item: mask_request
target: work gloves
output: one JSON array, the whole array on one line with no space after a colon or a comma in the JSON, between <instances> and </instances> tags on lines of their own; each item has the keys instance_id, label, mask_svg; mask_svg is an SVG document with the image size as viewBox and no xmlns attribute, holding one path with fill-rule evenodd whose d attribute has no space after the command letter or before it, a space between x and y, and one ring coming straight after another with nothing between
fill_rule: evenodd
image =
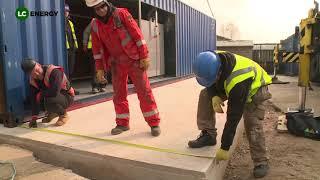
<instances>
[{"instance_id":1,"label":"work gloves","mask_svg":"<svg viewBox=\"0 0 320 180\"><path fill-rule=\"evenodd\" d=\"M140 68L146 71L149 67L150 65L150 59L148 58L144 58L146 59L141 59L140 62Z\"/></svg>"},{"instance_id":2,"label":"work gloves","mask_svg":"<svg viewBox=\"0 0 320 180\"><path fill-rule=\"evenodd\" d=\"M214 96L212 99L212 103L213 109L216 113L224 113L224 112L221 106L224 106L223 100L218 96Z\"/></svg>"},{"instance_id":3,"label":"work gloves","mask_svg":"<svg viewBox=\"0 0 320 180\"><path fill-rule=\"evenodd\" d=\"M105 78L104 76L105 74L104 70L97 70L96 78L97 78L98 83L103 84L107 84L108 82Z\"/></svg>"},{"instance_id":4,"label":"work gloves","mask_svg":"<svg viewBox=\"0 0 320 180\"><path fill-rule=\"evenodd\" d=\"M224 160L228 160L229 159L229 155L228 151L224 150L220 148L216 153L216 157L215 158L217 162Z\"/></svg>"}]
</instances>

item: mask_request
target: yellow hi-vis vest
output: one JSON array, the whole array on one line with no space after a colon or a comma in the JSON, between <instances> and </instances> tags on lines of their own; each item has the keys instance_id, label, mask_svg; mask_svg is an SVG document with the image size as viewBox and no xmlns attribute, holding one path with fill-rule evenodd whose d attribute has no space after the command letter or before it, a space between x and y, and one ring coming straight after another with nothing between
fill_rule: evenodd
<instances>
[{"instance_id":1,"label":"yellow hi-vis vest","mask_svg":"<svg viewBox=\"0 0 320 180\"><path fill-rule=\"evenodd\" d=\"M224 81L224 87L228 98L231 91L237 84L246 80L250 78L253 80L249 93L248 97L247 102L248 103L252 102L252 98L256 93L260 87L265 86L271 84L272 80L271 78L263 68L258 64L252 60L248 58L238 55L234 54L236 59L236 64L228 78Z\"/></svg>"},{"instance_id":2,"label":"yellow hi-vis vest","mask_svg":"<svg viewBox=\"0 0 320 180\"><path fill-rule=\"evenodd\" d=\"M73 24L69 19L68 22L71 28L72 34L74 40L75 46L75 48L78 48L78 44L77 39L75 34L74 25ZM66 46L68 50L70 47L67 36L67 33L66 36Z\"/></svg>"},{"instance_id":3,"label":"yellow hi-vis vest","mask_svg":"<svg viewBox=\"0 0 320 180\"><path fill-rule=\"evenodd\" d=\"M92 42L91 35L90 33L89 40L87 46L88 49L92 49Z\"/></svg>"}]
</instances>

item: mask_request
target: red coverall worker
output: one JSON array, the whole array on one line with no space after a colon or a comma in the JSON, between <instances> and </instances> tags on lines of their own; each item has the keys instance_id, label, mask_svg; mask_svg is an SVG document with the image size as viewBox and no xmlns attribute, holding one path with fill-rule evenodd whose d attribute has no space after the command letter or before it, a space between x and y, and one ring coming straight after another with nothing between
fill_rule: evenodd
<instances>
[{"instance_id":1,"label":"red coverall worker","mask_svg":"<svg viewBox=\"0 0 320 180\"><path fill-rule=\"evenodd\" d=\"M97 17L92 20L91 24L92 30L91 30L93 54L96 64L98 80L102 69L105 71L111 68L112 76L112 82L114 93L113 100L116 113L116 120L117 126L110 133L114 135L122 133L124 131L129 130L129 117L130 119L129 108L127 98L127 85L128 75L129 75L135 87L140 103L140 107L146 122L148 123L151 128L151 133L154 137L160 135L160 129L159 125L160 119L157 107L147 75L146 70L149 64L148 53L148 49L140 29L130 13L125 8L116 8L110 3L104 0L86 0L87 5L94 8ZM105 12L105 14L101 16L101 11Z\"/></svg>"}]
</instances>

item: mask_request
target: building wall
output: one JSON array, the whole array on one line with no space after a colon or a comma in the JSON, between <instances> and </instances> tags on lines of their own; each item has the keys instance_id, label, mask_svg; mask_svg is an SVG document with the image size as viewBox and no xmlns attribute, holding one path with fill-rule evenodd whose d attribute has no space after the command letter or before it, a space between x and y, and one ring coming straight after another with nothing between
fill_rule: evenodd
<instances>
[{"instance_id":1,"label":"building wall","mask_svg":"<svg viewBox=\"0 0 320 180\"><path fill-rule=\"evenodd\" d=\"M254 50L253 51L253 58L251 58L255 61L262 67L270 74L273 73L274 69L273 54L273 50L267 50L261 49L263 50L256 49Z\"/></svg>"},{"instance_id":2,"label":"building wall","mask_svg":"<svg viewBox=\"0 0 320 180\"><path fill-rule=\"evenodd\" d=\"M253 50L253 46L232 46L228 47L224 46L222 47L218 47L219 50L222 50L231 52L242 56L247 57L255 61L256 62L270 74L274 73L273 72L274 63L273 62L273 50L261 50L260 53L260 57L259 55L259 51L257 50Z\"/></svg>"},{"instance_id":3,"label":"building wall","mask_svg":"<svg viewBox=\"0 0 320 180\"><path fill-rule=\"evenodd\" d=\"M217 47L218 50L222 50L231 52L248 58L252 59L253 49L252 51L253 47L254 46L224 46L220 47Z\"/></svg>"},{"instance_id":4,"label":"building wall","mask_svg":"<svg viewBox=\"0 0 320 180\"><path fill-rule=\"evenodd\" d=\"M231 41L231 39L221 36L217 35L217 41Z\"/></svg>"}]
</instances>

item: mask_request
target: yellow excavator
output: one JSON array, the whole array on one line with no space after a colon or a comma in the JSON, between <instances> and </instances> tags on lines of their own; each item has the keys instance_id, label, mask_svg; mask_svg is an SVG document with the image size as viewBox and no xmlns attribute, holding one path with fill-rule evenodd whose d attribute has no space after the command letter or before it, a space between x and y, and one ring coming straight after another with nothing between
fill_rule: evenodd
<instances>
[{"instance_id":1,"label":"yellow excavator","mask_svg":"<svg viewBox=\"0 0 320 180\"><path fill-rule=\"evenodd\" d=\"M278 120L278 124L277 128L278 132L287 132L289 128L288 118L291 120L295 113L301 114L301 117L305 117L298 121L302 121L302 119L310 118L306 121L315 121L313 117L313 108L306 108L307 92L307 88L312 89L310 84L311 64L311 60L316 61L320 59L313 57L320 52L320 18L319 7L318 3L314 0L315 7L309 10L307 18L301 20L300 24L299 29L296 34L299 41L298 52L284 52L278 44L274 49L274 62L275 72L273 80L274 84L281 83L277 78L277 69L280 63L284 62L288 63L289 61L284 60L284 53L295 53L294 57L297 56L299 63L299 78L298 82L299 90L299 107L295 108L288 108L286 116L280 116ZM314 131L309 131L309 129L305 129L303 133L314 136L315 135ZM293 127L291 122L290 128ZM319 134L317 131L317 137ZM299 127L300 129L303 127Z\"/></svg>"},{"instance_id":2,"label":"yellow excavator","mask_svg":"<svg viewBox=\"0 0 320 180\"><path fill-rule=\"evenodd\" d=\"M314 1L315 7L309 10L307 18L301 20L299 29L295 30L298 32L296 34L299 40L299 47L297 52L286 52L281 48L281 44L277 44L274 49L274 71L273 84L280 84L285 83L278 80L277 75L277 71L281 63L290 63L295 62L298 58L299 64L299 79L298 83L299 89L299 108L288 108L288 112L311 112L313 109L306 109L307 88L312 89L310 83L310 77L311 61L313 56L318 52L320 52L320 19L319 6L318 2ZM290 60L285 57L286 55L290 56Z\"/></svg>"},{"instance_id":3,"label":"yellow excavator","mask_svg":"<svg viewBox=\"0 0 320 180\"><path fill-rule=\"evenodd\" d=\"M301 112L310 111L312 109L306 109L306 102L307 88L310 87L310 76L311 62L312 56L316 53L320 51L320 23L319 4L314 0L315 8L309 10L307 18L301 20L300 25L300 39L299 62L299 79L298 83L299 89L299 106L297 110Z\"/></svg>"}]
</instances>

